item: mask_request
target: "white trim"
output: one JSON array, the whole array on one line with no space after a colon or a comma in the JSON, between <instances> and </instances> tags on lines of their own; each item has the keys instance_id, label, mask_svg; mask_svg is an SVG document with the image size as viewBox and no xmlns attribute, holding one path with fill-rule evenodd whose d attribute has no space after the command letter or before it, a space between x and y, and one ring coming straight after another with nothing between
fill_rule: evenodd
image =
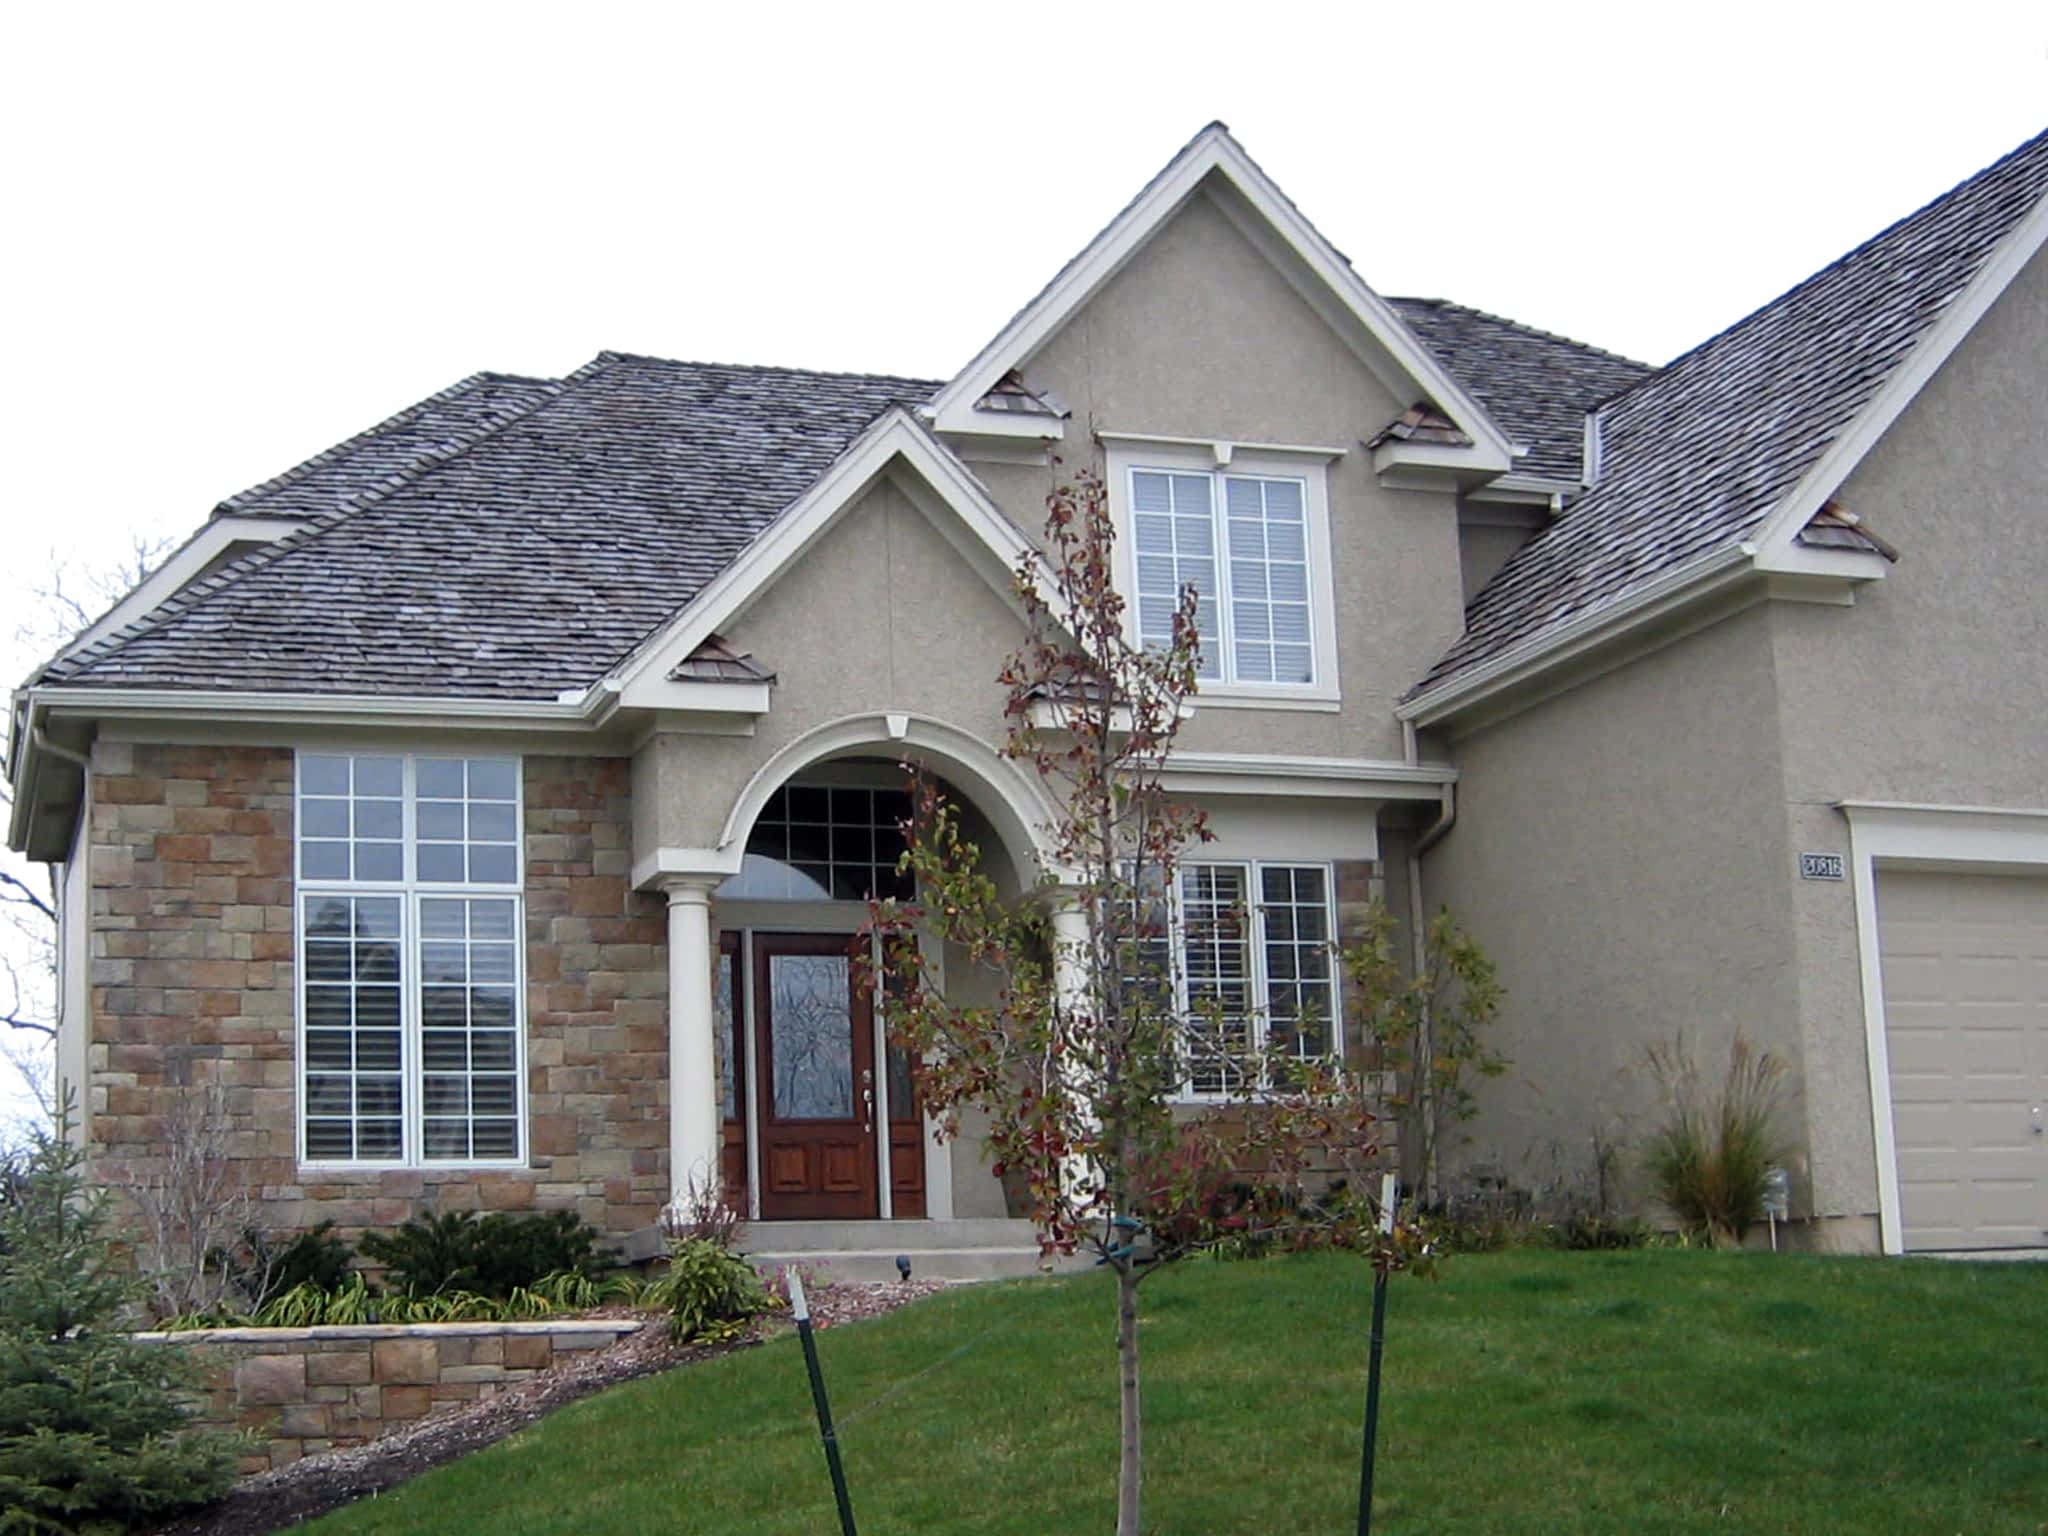
<instances>
[{"instance_id":1,"label":"white trim","mask_svg":"<svg viewBox=\"0 0 2048 1536\"><path fill-rule=\"evenodd\" d=\"M1449 764L1413 764L1389 760L1176 751L1171 756L1162 775L1162 785L1171 790L1199 794L1380 800L1437 800L1444 785L1455 783L1459 772Z\"/></svg>"},{"instance_id":2,"label":"white trim","mask_svg":"<svg viewBox=\"0 0 2048 1536\"><path fill-rule=\"evenodd\" d=\"M1395 706L1396 717L1422 727L1432 726L1525 682L1559 663L1660 620L1710 593L1726 588L1750 575L1752 546L1741 544L1717 548L1614 600L1588 611Z\"/></svg>"},{"instance_id":3,"label":"white trim","mask_svg":"<svg viewBox=\"0 0 2048 1536\"><path fill-rule=\"evenodd\" d=\"M1228 464L1238 450L1258 455L1300 455L1327 461L1345 457L1348 449L1311 445L1223 440L1209 438L1115 431L1097 428L1093 436L1106 445L1130 444L1198 450L1215 454L1217 464Z\"/></svg>"},{"instance_id":4,"label":"white trim","mask_svg":"<svg viewBox=\"0 0 2048 1536\"><path fill-rule=\"evenodd\" d=\"M1198 680L1195 706L1335 708L1340 702L1334 566L1328 476L1324 467L1287 461L1319 450L1280 450L1272 455L1247 445L1207 439L1135 439L1127 435L1102 433L1110 508L1115 530L1114 581L1125 597L1125 633L1132 645L1139 643L1139 611L1132 478L1139 471L1211 476L1211 524L1218 581L1218 664L1224 675ZM1306 685L1239 680L1232 676L1234 605L1229 594L1228 516L1222 479L1229 476L1292 480L1302 487L1313 681Z\"/></svg>"},{"instance_id":5,"label":"white trim","mask_svg":"<svg viewBox=\"0 0 2048 1536\"><path fill-rule=\"evenodd\" d=\"M840 457L669 624L644 642L599 685L629 707L638 707L649 688L710 635L735 620L885 472L901 460L932 489L989 558L982 562L1010 572L1037 557L1033 546L997 506L961 462L901 407L893 407L876 420Z\"/></svg>"},{"instance_id":6,"label":"white trim","mask_svg":"<svg viewBox=\"0 0 2048 1536\"><path fill-rule=\"evenodd\" d=\"M1874 395L1752 535L1767 568L1794 545L1798 534L1845 481L2048 240L2048 199L2042 199L2022 218Z\"/></svg>"},{"instance_id":7,"label":"white trim","mask_svg":"<svg viewBox=\"0 0 2048 1536\"><path fill-rule=\"evenodd\" d=\"M509 883L424 883L417 878L417 765L421 760L466 761L466 757L433 752L413 753L297 748L293 756L293 872L291 896L295 963L293 968L295 1152L299 1175L338 1179L393 1170L425 1172L528 1169L530 1153L529 1008L526 992L525 807L524 759L516 755L496 755L513 766L516 881ZM399 989L401 1156L397 1159L318 1160L308 1156L306 1103L307 1053L305 912L308 900L327 897L395 900L399 904L401 965ZM514 1009L516 1153L508 1158L427 1159L423 1151L423 1039L420 904L437 899L509 901L513 905ZM403 877L395 881L308 879L301 872L303 833L301 758L310 755L394 759L401 763L401 836Z\"/></svg>"},{"instance_id":8,"label":"white trim","mask_svg":"<svg viewBox=\"0 0 2048 1536\"><path fill-rule=\"evenodd\" d=\"M1475 440L1474 467L1482 460L1497 472L1511 467L1512 443L1480 405L1434 359L1395 314L1252 161L1220 123L1201 131L1150 184L924 408L938 432L989 433L995 412L977 412L974 405L1011 369L1023 365L1082 305L1116 274L1214 173L1233 188L1282 250L1292 256L1333 302L1338 316L1364 335L1420 393L1433 399ZM1227 216L1238 212L1218 199Z\"/></svg>"},{"instance_id":9,"label":"white trim","mask_svg":"<svg viewBox=\"0 0 2048 1536\"><path fill-rule=\"evenodd\" d=\"M1837 804L1849 822L1851 867L1873 1125L1882 1249L1889 1255L1903 1252L1903 1232L1892 1105L1877 905L1878 872L1889 867L2013 873L2034 870L2048 873L2048 809L1846 801Z\"/></svg>"},{"instance_id":10,"label":"white trim","mask_svg":"<svg viewBox=\"0 0 2048 1536\"><path fill-rule=\"evenodd\" d=\"M240 544L259 549L306 528L309 520L295 517L221 515L207 521L98 618L67 640L58 655L70 655L127 625L146 617L200 576L218 558Z\"/></svg>"},{"instance_id":11,"label":"white trim","mask_svg":"<svg viewBox=\"0 0 2048 1536\"><path fill-rule=\"evenodd\" d=\"M572 700L502 700L424 695L360 695L165 689L55 687L32 688L27 696L30 706L60 715L99 719L162 718L201 720L229 718L254 722L358 724L363 722L402 724L415 731L444 722L456 722L467 728L496 730L583 729L593 722L593 694L579 694Z\"/></svg>"}]
</instances>

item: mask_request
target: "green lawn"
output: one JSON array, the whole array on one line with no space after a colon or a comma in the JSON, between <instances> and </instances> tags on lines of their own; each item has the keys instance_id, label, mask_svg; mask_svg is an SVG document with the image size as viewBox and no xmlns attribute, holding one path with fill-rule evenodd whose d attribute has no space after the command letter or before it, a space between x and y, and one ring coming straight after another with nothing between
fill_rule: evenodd
<instances>
[{"instance_id":1,"label":"green lawn","mask_svg":"<svg viewBox=\"0 0 2048 1536\"><path fill-rule=\"evenodd\" d=\"M1376 1531L1394 1533L2048 1532L2048 1266L1718 1255L1666 1250L1610 1254L1517 1253L1449 1260L1439 1281L1396 1280L1391 1302ZM965 1289L820 1338L863 1536L1031 1536L1108 1531L1113 1524L1114 1394L1111 1294L1102 1276ZM1146 1285L1148 1528L1177 1536L1353 1532L1371 1275L1355 1258L1318 1256L1269 1262L1187 1265ZM757 1350L628 1385L563 1411L528 1432L310 1527L318 1532L596 1536L675 1532L823 1536L837 1531L798 1346L787 1337Z\"/></svg>"}]
</instances>

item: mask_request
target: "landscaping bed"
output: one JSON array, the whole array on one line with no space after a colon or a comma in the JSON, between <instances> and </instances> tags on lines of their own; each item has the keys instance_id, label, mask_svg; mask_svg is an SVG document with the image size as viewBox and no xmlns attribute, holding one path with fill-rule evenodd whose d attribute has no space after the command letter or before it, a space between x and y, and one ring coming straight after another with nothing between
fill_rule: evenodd
<instances>
[{"instance_id":1,"label":"landscaping bed","mask_svg":"<svg viewBox=\"0 0 2048 1536\"><path fill-rule=\"evenodd\" d=\"M557 1409L615 1385L691 1363L750 1349L761 1341L765 1328L756 1324L735 1340L711 1345L672 1343L666 1321L657 1317L610 1348L594 1351L475 1403L444 1409L365 1445L309 1457L244 1480L219 1502L157 1528L156 1536L254 1536L295 1526L355 1501L376 1496L428 1470L481 1449L532 1424ZM835 1284L820 1287L812 1298L817 1326L827 1328L879 1315L943 1288L939 1281L865 1285Z\"/></svg>"}]
</instances>

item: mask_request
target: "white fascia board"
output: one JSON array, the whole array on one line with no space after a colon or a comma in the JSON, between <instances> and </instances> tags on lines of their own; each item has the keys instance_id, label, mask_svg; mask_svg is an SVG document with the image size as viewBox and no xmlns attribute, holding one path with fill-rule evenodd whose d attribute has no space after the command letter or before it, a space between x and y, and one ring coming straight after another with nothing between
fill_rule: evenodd
<instances>
[{"instance_id":1,"label":"white fascia board","mask_svg":"<svg viewBox=\"0 0 2048 1536\"><path fill-rule=\"evenodd\" d=\"M202 525L107 611L64 643L63 653L74 651L148 615L186 586L226 550L239 543L257 545L270 543L306 528L308 519L230 515L217 517Z\"/></svg>"},{"instance_id":2,"label":"white fascia board","mask_svg":"<svg viewBox=\"0 0 2048 1536\"><path fill-rule=\"evenodd\" d=\"M228 720L256 723L404 725L415 730L450 724L473 730L585 730L599 721L601 699L595 690L572 700L496 700L431 696L333 695L176 689L67 688L59 686L31 689L28 702L34 712L57 718Z\"/></svg>"},{"instance_id":3,"label":"white fascia board","mask_svg":"<svg viewBox=\"0 0 2048 1536\"><path fill-rule=\"evenodd\" d=\"M1458 771L1450 764L1263 754L1175 752L1168 757L1160 778L1168 790L1211 795L1253 795L1277 798L1339 798L1373 800L1439 800L1444 786L1457 782Z\"/></svg>"},{"instance_id":4,"label":"white fascia board","mask_svg":"<svg viewBox=\"0 0 2048 1536\"><path fill-rule=\"evenodd\" d=\"M1345 457L1349 451L1345 448L1313 445L1221 440L1209 438L1118 431L1098 428L1093 435L1102 443L1116 445L1128 444L1201 450L1213 453L1219 466L1227 466L1238 451L1266 455L1297 455L1327 462Z\"/></svg>"},{"instance_id":5,"label":"white fascia board","mask_svg":"<svg viewBox=\"0 0 2048 1536\"><path fill-rule=\"evenodd\" d=\"M1469 500L1511 503L1525 505L1541 504L1555 511L1560 497L1578 494L1583 488L1578 482L1537 475L1511 472L1500 476L1466 493Z\"/></svg>"},{"instance_id":6,"label":"white fascia board","mask_svg":"<svg viewBox=\"0 0 2048 1536\"><path fill-rule=\"evenodd\" d=\"M1734 543L1698 557L1612 603L1594 609L1396 706L1396 717L1422 727L1433 726L1522 683L1577 655L1638 629L1752 574L1753 546Z\"/></svg>"},{"instance_id":7,"label":"white fascia board","mask_svg":"<svg viewBox=\"0 0 2048 1536\"><path fill-rule=\"evenodd\" d=\"M1213 124L1195 137L1150 184L1053 282L928 403L924 413L939 432L985 433L990 412L977 412L974 405L1010 370L1022 364L1139 251L1212 172L1223 176L1280 241L1411 379L1507 468L1512 457L1509 440L1480 405L1433 358L1394 313L1251 160L1222 125Z\"/></svg>"},{"instance_id":8,"label":"white fascia board","mask_svg":"<svg viewBox=\"0 0 2048 1536\"><path fill-rule=\"evenodd\" d=\"M2019 223L1865 406L1765 520L1754 536L1767 568L1795 546L1798 534L1846 480L2048 240L2048 198L2043 198Z\"/></svg>"},{"instance_id":9,"label":"white fascia board","mask_svg":"<svg viewBox=\"0 0 2048 1536\"><path fill-rule=\"evenodd\" d=\"M660 680L704 640L740 615L892 465L902 462L936 492L965 528L1007 571L1036 556L1032 545L995 504L968 469L902 407L891 407L834 464L663 630L644 643L599 687L617 695L622 707L639 707L649 680Z\"/></svg>"},{"instance_id":10,"label":"white fascia board","mask_svg":"<svg viewBox=\"0 0 2048 1536\"><path fill-rule=\"evenodd\" d=\"M1440 444L1419 444L1390 440L1373 449L1373 468L1382 480L1414 477L1419 474L1439 474L1454 477L1489 477L1504 474L1512 460L1506 453L1496 454L1483 445L1459 446Z\"/></svg>"}]
</instances>

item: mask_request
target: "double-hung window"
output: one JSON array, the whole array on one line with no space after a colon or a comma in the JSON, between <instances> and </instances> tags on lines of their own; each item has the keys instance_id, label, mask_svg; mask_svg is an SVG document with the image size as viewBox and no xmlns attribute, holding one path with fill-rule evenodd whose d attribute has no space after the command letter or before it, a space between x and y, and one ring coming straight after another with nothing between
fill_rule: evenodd
<instances>
[{"instance_id":1,"label":"double-hung window","mask_svg":"<svg viewBox=\"0 0 2048 1536\"><path fill-rule=\"evenodd\" d=\"M1135 444L1113 445L1112 458L1124 553L1120 558L1138 640L1147 645L1166 646L1183 588L1196 591L1195 625L1200 643L1199 673L1204 697L1336 699L1335 658L1325 467L1304 453L1228 451L1216 444L1197 452Z\"/></svg>"},{"instance_id":2,"label":"double-hung window","mask_svg":"<svg viewBox=\"0 0 2048 1536\"><path fill-rule=\"evenodd\" d=\"M1170 917L1175 957L1176 1006L1185 1023L1184 1092L1191 1098L1226 1096L1270 1085L1254 1080L1261 1062L1268 1068L1289 1059L1315 1059L1342 1053L1333 943L1335 931L1330 870L1326 865L1270 862L1218 863L1183 865Z\"/></svg>"},{"instance_id":3,"label":"double-hung window","mask_svg":"<svg viewBox=\"0 0 2048 1536\"><path fill-rule=\"evenodd\" d=\"M301 752L297 764L297 882L300 1043L301 1160L307 1163L407 1166L519 1164L525 1157L520 766L517 759Z\"/></svg>"}]
</instances>

